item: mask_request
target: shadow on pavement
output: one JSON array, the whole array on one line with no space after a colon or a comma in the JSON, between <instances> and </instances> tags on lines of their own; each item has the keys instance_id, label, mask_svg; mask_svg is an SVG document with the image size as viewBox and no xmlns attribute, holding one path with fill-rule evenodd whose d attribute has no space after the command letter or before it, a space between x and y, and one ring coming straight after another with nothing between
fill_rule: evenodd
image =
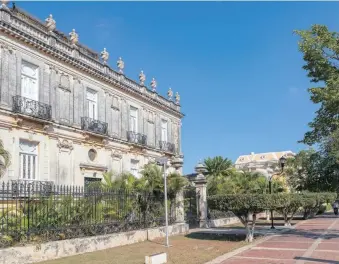
<instances>
[{"instance_id":1,"label":"shadow on pavement","mask_svg":"<svg viewBox=\"0 0 339 264\"><path fill-rule=\"evenodd\" d=\"M246 236L245 234L237 234L213 233L198 232L194 233L191 233L185 236L185 237L193 239L206 240L211 240L228 241L232 241L236 242L243 241L245 240ZM260 235L255 235L255 239L256 238L260 237Z\"/></svg>"},{"instance_id":2,"label":"shadow on pavement","mask_svg":"<svg viewBox=\"0 0 339 264\"><path fill-rule=\"evenodd\" d=\"M295 257L296 260L301 260L313 262L332 264L338 264L339 262L337 261L330 260L318 259L313 258L301 257Z\"/></svg>"}]
</instances>

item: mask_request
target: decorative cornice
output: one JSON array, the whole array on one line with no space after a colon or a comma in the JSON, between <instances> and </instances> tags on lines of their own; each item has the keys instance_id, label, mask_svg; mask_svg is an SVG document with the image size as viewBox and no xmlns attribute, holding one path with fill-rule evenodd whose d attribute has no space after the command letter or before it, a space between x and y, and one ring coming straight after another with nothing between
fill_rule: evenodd
<instances>
[{"instance_id":1,"label":"decorative cornice","mask_svg":"<svg viewBox=\"0 0 339 264\"><path fill-rule=\"evenodd\" d=\"M137 97L166 111L180 118L181 118L185 115L180 112L180 105L176 105L174 102L170 101L165 98L146 89L134 81L115 71L103 63L89 55L87 50L79 44L77 45L77 49L79 56L75 56L74 52L74 45L70 44L68 39L64 36L56 34L56 43L52 47L49 40L51 36L48 32L47 28L43 29L44 25L33 25L21 18L13 12L10 12L11 16L10 23L0 19L0 31L1 31L29 45L79 69L111 85L127 93ZM37 33L36 34L25 32L17 25L24 25ZM25 17L29 17L26 13ZM1 10L0 12L7 12ZM38 23L36 20L34 24Z\"/></svg>"}]
</instances>

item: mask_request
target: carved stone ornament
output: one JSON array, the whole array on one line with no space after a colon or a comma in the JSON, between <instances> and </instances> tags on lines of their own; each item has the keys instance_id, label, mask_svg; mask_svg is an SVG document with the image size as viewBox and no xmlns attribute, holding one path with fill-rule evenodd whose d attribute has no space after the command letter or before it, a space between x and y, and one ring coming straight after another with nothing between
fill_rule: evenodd
<instances>
[{"instance_id":1,"label":"carved stone ornament","mask_svg":"<svg viewBox=\"0 0 339 264\"><path fill-rule=\"evenodd\" d=\"M49 32L51 32L55 30L56 26L56 22L53 18L52 14L50 14L48 18L45 19L46 25L47 28Z\"/></svg>"},{"instance_id":2,"label":"carved stone ornament","mask_svg":"<svg viewBox=\"0 0 339 264\"><path fill-rule=\"evenodd\" d=\"M103 59L104 64L107 64L107 62L109 58L109 54L106 50L106 48L104 48L104 50L100 53L101 57L102 61Z\"/></svg>"},{"instance_id":3,"label":"carved stone ornament","mask_svg":"<svg viewBox=\"0 0 339 264\"><path fill-rule=\"evenodd\" d=\"M104 138L102 141L102 144L106 146L109 145L109 140Z\"/></svg>"},{"instance_id":4,"label":"carved stone ornament","mask_svg":"<svg viewBox=\"0 0 339 264\"><path fill-rule=\"evenodd\" d=\"M112 150L112 152L111 157L114 158L122 159L122 152L118 150Z\"/></svg>"},{"instance_id":5,"label":"carved stone ornament","mask_svg":"<svg viewBox=\"0 0 339 264\"><path fill-rule=\"evenodd\" d=\"M173 94L173 92L171 88L170 87L167 93L169 101L170 100L172 100Z\"/></svg>"},{"instance_id":6,"label":"carved stone ornament","mask_svg":"<svg viewBox=\"0 0 339 264\"><path fill-rule=\"evenodd\" d=\"M16 119L16 123L19 127L20 126L23 124L23 119L18 117L16 117L15 121Z\"/></svg>"},{"instance_id":7,"label":"carved stone ornament","mask_svg":"<svg viewBox=\"0 0 339 264\"><path fill-rule=\"evenodd\" d=\"M120 56L119 59L117 62L117 66L119 70L119 73L123 74L123 72L125 65L124 67L124 62Z\"/></svg>"},{"instance_id":8,"label":"carved stone ornament","mask_svg":"<svg viewBox=\"0 0 339 264\"><path fill-rule=\"evenodd\" d=\"M139 75L139 77L140 85L144 85L145 79L146 81L146 76L143 71L142 69Z\"/></svg>"},{"instance_id":9,"label":"carved stone ornament","mask_svg":"<svg viewBox=\"0 0 339 264\"><path fill-rule=\"evenodd\" d=\"M72 142L65 139L61 140L59 138L57 146L61 149L61 148L66 149L73 150L73 146Z\"/></svg>"},{"instance_id":10,"label":"carved stone ornament","mask_svg":"<svg viewBox=\"0 0 339 264\"><path fill-rule=\"evenodd\" d=\"M7 0L1 0L1 7L0 5L1 9L9 10L8 6L7 5L9 1Z\"/></svg>"},{"instance_id":11,"label":"carved stone ornament","mask_svg":"<svg viewBox=\"0 0 339 264\"><path fill-rule=\"evenodd\" d=\"M61 74L60 79L59 88L69 91L71 91L70 87L70 83L69 76L65 75L66 74Z\"/></svg>"},{"instance_id":12,"label":"carved stone ornament","mask_svg":"<svg viewBox=\"0 0 339 264\"><path fill-rule=\"evenodd\" d=\"M74 28L72 31L72 32L69 33L71 43L74 45L75 45L77 44L79 39L79 36L76 32Z\"/></svg>"},{"instance_id":13,"label":"carved stone ornament","mask_svg":"<svg viewBox=\"0 0 339 264\"><path fill-rule=\"evenodd\" d=\"M176 92L175 97L176 104L180 104L180 96L178 92Z\"/></svg>"},{"instance_id":14,"label":"carved stone ornament","mask_svg":"<svg viewBox=\"0 0 339 264\"><path fill-rule=\"evenodd\" d=\"M150 84L153 92L156 92L157 84L156 80L154 79L156 78L152 78L152 80Z\"/></svg>"}]
</instances>

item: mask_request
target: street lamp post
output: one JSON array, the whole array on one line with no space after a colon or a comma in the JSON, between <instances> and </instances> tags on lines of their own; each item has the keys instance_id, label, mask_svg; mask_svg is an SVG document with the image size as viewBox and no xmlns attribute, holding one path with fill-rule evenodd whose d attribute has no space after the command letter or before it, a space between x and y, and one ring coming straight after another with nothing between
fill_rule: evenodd
<instances>
[{"instance_id":1,"label":"street lamp post","mask_svg":"<svg viewBox=\"0 0 339 264\"><path fill-rule=\"evenodd\" d=\"M274 174L273 175L269 177L269 193L272 194L272 180L274 176L281 175L283 172L286 161L286 159L283 155L279 160L279 162L281 169L280 173ZM275 229L274 224L273 214L273 210L271 208L271 229Z\"/></svg>"},{"instance_id":2,"label":"street lamp post","mask_svg":"<svg viewBox=\"0 0 339 264\"><path fill-rule=\"evenodd\" d=\"M168 158L164 157L160 158L159 158L156 160L156 164L163 167L164 185L164 194L165 212L165 225L166 239L165 246L168 247L169 247L169 243L168 226L168 218L167 199L167 182L166 167L168 160Z\"/></svg>"}]
</instances>

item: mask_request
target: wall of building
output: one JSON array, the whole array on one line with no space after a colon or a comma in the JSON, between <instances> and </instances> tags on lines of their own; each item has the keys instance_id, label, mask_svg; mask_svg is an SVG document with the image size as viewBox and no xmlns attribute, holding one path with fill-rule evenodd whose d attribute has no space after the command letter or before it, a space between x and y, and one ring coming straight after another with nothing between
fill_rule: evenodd
<instances>
[{"instance_id":1,"label":"wall of building","mask_svg":"<svg viewBox=\"0 0 339 264\"><path fill-rule=\"evenodd\" d=\"M102 178L102 173L108 170L112 170L116 172L131 171L131 159L138 160L140 169L151 160L164 154L159 149L159 143L161 139L160 122L162 118L168 121L168 142L174 143L177 149L176 153L168 154L170 158L181 153L181 122L180 117L172 114L121 91L112 85L107 84L71 66L35 49L9 36L0 35L0 137L3 141L6 150L10 152L12 157L10 167L2 179L7 180L17 180L20 176L20 141L35 142L38 147L38 180L52 181L58 184L68 184L83 185L85 177L92 177ZM39 90L38 101L52 106L52 122L45 122L16 115L12 111L14 95L21 95L21 70L24 61L39 67ZM96 91L98 96L98 120L108 123L108 134L104 137L81 131L81 117L86 117L88 112L86 101L86 92L88 88ZM138 131L148 136L148 146L142 148L133 146L126 141L129 128L129 110L131 106L138 108ZM94 160L90 160L88 155L89 149L95 149L97 156Z\"/></svg>"}]
</instances>

